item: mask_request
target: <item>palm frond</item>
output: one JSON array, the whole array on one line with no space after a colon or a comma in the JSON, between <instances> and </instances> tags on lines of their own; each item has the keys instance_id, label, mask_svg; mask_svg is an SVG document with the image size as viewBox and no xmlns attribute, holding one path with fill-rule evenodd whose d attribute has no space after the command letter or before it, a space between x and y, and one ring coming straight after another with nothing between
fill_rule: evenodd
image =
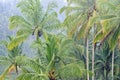
<instances>
[{"instance_id":1,"label":"palm frond","mask_svg":"<svg viewBox=\"0 0 120 80\"><path fill-rule=\"evenodd\" d=\"M20 27L24 28L28 28L28 29L32 27L32 24L25 20L23 17L19 16L13 16L11 17L10 18L10 24L9 28L11 29L20 28Z\"/></svg>"},{"instance_id":2,"label":"palm frond","mask_svg":"<svg viewBox=\"0 0 120 80\"><path fill-rule=\"evenodd\" d=\"M25 66L29 66L32 70L34 70L35 73L42 73L40 72L45 71L45 66L42 65L38 63L34 60L27 58L29 57L21 56L17 56L16 58L16 62L21 65Z\"/></svg>"},{"instance_id":3,"label":"palm frond","mask_svg":"<svg viewBox=\"0 0 120 80\"><path fill-rule=\"evenodd\" d=\"M120 34L120 30L119 32L120 26L118 24L118 28L115 29L117 29L115 33L114 31L114 33L110 38L108 41L109 41L109 44L112 50L114 50L114 47L115 49L117 42L118 44L118 37Z\"/></svg>"},{"instance_id":4,"label":"palm frond","mask_svg":"<svg viewBox=\"0 0 120 80\"><path fill-rule=\"evenodd\" d=\"M11 65L7 68L6 69L2 74L0 77L0 80L4 80L9 71L9 69L13 66Z\"/></svg>"},{"instance_id":5,"label":"palm frond","mask_svg":"<svg viewBox=\"0 0 120 80\"><path fill-rule=\"evenodd\" d=\"M17 78L17 80L32 80L30 79L35 80L40 80L44 79L47 80L48 78L46 74L41 74L29 73L22 73L24 74L20 74Z\"/></svg>"},{"instance_id":6,"label":"palm frond","mask_svg":"<svg viewBox=\"0 0 120 80\"><path fill-rule=\"evenodd\" d=\"M60 74L62 78L66 79L70 79L72 77L73 78L77 78L75 77L79 78L83 78L82 77L84 74L85 70L83 65L85 64L82 63L72 63L68 64L64 66L60 69L60 73L58 74Z\"/></svg>"},{"instance_id":7,"label":"palm frond","mask_svg":"<svg viewBox=\"0 0 120 80\"><path fill-rule=\"evenodd\" d=\"M11 63L11 61L8 57L4 56L0 56L0 64L5 65L6 65Z\"/></svg>"},{"instance_id":8,"label":"palm frond","mask_svg":"<svg viewBox=\"0 0 120 80\"><path fill-rule=\"evenodd\" d=\"M9 50L11 50L17 46L25 40L26 40L26 38L30 35L28 34L25 34L18 36L13 40L10 42L8 46L7 46Z\"/></svg>"}]
</instances>

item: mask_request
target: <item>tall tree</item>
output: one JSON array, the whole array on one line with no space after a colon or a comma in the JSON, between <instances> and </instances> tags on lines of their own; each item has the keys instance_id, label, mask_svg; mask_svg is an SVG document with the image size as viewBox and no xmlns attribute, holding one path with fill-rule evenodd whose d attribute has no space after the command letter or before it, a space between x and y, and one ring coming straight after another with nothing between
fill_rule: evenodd
<instances>
[{"instance_id":1,"label":"tall tree","mask_svg":"<svg viewBox=\"0 0 120 80\"><path fill-rule=\"evenodd\" d=\"M51 2L52 3L48 4L46 11L45 8L44 10L41 4L40 0L20 0L20 1L17 6L21 11L22 15L20 16L16 15L11 17L10 20L10 24L9 28L12 29L17 29L16 37L8 46L8 47L10 50L16 46L20 43L22 42L31 35L35 35L36 36L36 40L37 39L41 36L43 32L49 30L49 31L54 28L54 29L60 27L60 22L57 18L57 14L54 10L55 7L57 7L55 3Z\"/></svg>"},{"instance_id":2,"label":"tall tree","mask_svg":"<svg viewBox=\"0 0 120 80\"><path fill-rule=\"evenodd\" d=\"M113 54L112 61L113 59L112 63L115 63L113 62L114 60L114 50L116 46L116 45L118 42L119 37L120 33L119 29L120 29L119 14L119 10L120 10L119 6L120 2L118 0L112 1L111 0L107 1L102 0L100 1L98 0L98 4L97 7L98 5L100 15L96 17L96 21L99 22L100 22L101 26L101 29L98 33L95 38L95 41L94 42L100 41L100 45L104 43L102 42L105 42L105 40L108 40L110 46L112 51L113 51ZM114 66L112 64L112 70ZM112 75L113 77L113 72L115 71L112 71ZM114 77L111 78L114 79Z\"/></svg>"},{"instance_id":3,"label":"tall tree","mask_svg":"<svg viewBox=\"0 0 120 80\"><path fill-rule=\"evenodd\" d=\"M0 77L1 80L4 80L8 74L9 73L13 70L16 71L17 75L18 73L18 67L19 65L16 61L16 57L21 56L22 56L22 44L15 47L11 50L6 49L8 50L8 55L6 56L0 56L0 64L8 66L8 68L4 71ZM13 38L9 36L9 42L7 41L1 41L2 45L3 43L6 48L7 48L7 47L10 42L10 40L11 42Z\"/></svg>"},{"instance_id":4,"label":"tall tree","mask_svg":"<svg viewBox=\"0 0 120 80\"><path fill-rule=\"evenodd\" d=\"M19 59L17 61L21 63L23 63L23 66L20 67L24 70L23 71L17 79L20 80L26 79L24 80L30 79L34 79L38 80L43 79L51 80L62 79L69 79L73 78L71 79L83 78L84 72L86 72L85 68L84 70L84 65L82 61L78 60L72 55L73 53L73 47L74 45L72 40L61 37L63 38L59 38L59 37L52 35L47 35L45 39L46 40L42 42L38 42L38 41L33 44L36 45L36 44L38 45L34 47L38 48L39 46L39 48L42 53L42 55L43 59L39 58L39 56L36 58L34 60L29 58L23 57L21 61L21 62L19 60L20 59L22 58L17 58ZM30 67L31 69L27 68Z\"/></svg>"},{"instance_id":5,"label":"tall tree","mask_svg":"<svg viewBox=\"0 0 120 80\"><path fill-rule=\"evenodd\" d=\"M75 1L71 0L66 1L68 2L68 6L65 6L59 11L62 12L64 11L65 12L67 16L64 22L65 25L63 26L66 26L68 29L68 37L71 37L77 39L84 38L85 40L85 46L86 50L85 48L86 58L86 67L89 72L89 51L88 46L89 46L88 42L89 44L89 40L88 36L89 38L89 34L91 27L90 22L92 15L93 17L93 13L96 9L95 2L94 0L83 0L85 1L81 0L73 0ZM87 72L87 77L88 75L87 79L89 80L89 75Z\"/></svg>"}]
</instances>

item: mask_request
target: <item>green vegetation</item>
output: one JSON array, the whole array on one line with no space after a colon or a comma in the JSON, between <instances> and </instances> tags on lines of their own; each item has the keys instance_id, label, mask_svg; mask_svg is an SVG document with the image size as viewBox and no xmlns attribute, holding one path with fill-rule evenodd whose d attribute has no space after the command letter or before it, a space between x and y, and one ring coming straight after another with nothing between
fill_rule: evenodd
<instances>
[{"instance_id":1,"label":"green vegetation","mask_svg":"<svg viewBox=\"0 0 120 80\"><path fill-rule=\"evenodd\" d=\"M65 13L65 19L62 23L58 18L58 13L54 10L57 8L57 4L53 2L49 3L46 10L43 8L40 0L20 0L17 6L21 12L21 16L15 15L10 17L9 22L9 30L16 30L16 35L12 37L8 36L9 40L4 40L0 41L0 44L5 46L7 50L8 54L5 56L0 56L0 62L1 66L5 66L7 67L0 76L0 80L9 80L9 77L14 77L15 80L120 80L120 0L67 0L67 5L63 7L59 10L60 14ZM34 56L30 57L24 54L22 50L23 50L23 45L30 37L34 36L34 40L30 42L32 43L30 49L35 51ZM66 32L57 34L56 31ZM13 71L14 75L10 75Z\"/></svg>"}]
</instances>

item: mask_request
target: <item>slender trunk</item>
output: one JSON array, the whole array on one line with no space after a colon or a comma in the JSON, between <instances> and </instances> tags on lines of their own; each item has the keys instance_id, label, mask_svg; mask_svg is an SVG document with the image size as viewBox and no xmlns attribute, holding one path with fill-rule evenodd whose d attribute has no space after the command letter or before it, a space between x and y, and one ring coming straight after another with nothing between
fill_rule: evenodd
<instances>
[{"instance_id":1,"label":"slender trunk","mask_svg":"<svg viewBox=\"0 0 120 80\"><path fill-rule=\"evenodd\" d=\"M106 70L106 80L108 80L108 72Z\"/></svg>"},{"instance_id":2,"label":"slender trunk","mask_svg":"<svg viewBox=\"0 0 120 80\"><path fill-rule=\"evenodd\" d=\"M18 74L18 67L16 66L18 66L16 62L15 65L17 76Z\"/></svg>"},{"instance_id":3,"label":"slender trunk","mask_svg":"<svg viewBox=\"0 0 120 80\"><path fill-rule=\"evenodd\" d=\"M94 57L95 51L94 42L92 44L92 71L93 75L92 76L92 80L94 80ZM93 30L93 37L92 35L94 41L94 31L95 29L94 30L95 26L95 25L94 23Z\"/></svg>"},{"instance_id":4,"label":"slender trunk","mask_svg":"<svg viewBox=\"0 0 120 80\"><path fill-rule=\"evenodd\" d=\"M94 44L93 42L92 54L92 71L93 75L92 76L92 80L94 80L94 50L95 52L94 48Z\"/></svg>"},{"instance_id":5,"label":"slender trunk","mask_svg":"<svg viewBox=\"0 0 120 80\"><path fill-rule=\"evenodd\" d=\"M112 80L114 80L114 51L113 49L112 58Z\"/></svg>"},{"instance_id":6,"label":"slender trunk","mask_svg":"<svg viewBox=\"0 0 120 80\"><path fill-rule=\"evenodd\" d=\"M88 39L86 39L86 62L87 74L87 80L89 80L89 49L88 51L89 48Z\"/></svg>"}]
</instances>

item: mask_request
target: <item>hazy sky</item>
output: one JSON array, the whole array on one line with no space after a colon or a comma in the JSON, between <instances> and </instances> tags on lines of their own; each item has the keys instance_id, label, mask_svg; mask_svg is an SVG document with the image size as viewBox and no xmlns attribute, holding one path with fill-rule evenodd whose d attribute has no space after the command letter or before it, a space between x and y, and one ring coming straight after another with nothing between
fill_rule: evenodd
<instances>
[{"instance_id":1,"label":"hazy sky","mask_svg":"<svg viewBox=\"0 0 120 80\"><path fill-rule=\"evenodd\" d=\"M64 16L64 14L59 14L59 11L61 7L63 7L64 5L66 5L66 0L41 0L41 3L42 3L44 9L45 8L46 9L49 2L53 1L57 3L58 6L58 8L55 9L59 15L59 18L60 20L63 21L63 20L65 16ZM10 6L10 9L12 11L13 10L14 12L13 12L13 15L15 12L16 11L17 14L17 11L15 9L18 9L16 8L16 5L15 5L19 0L0 0L0 3L2 3L2 5L5 5L2 8L6 9L6 6L8 8L8 6ZM13 4L13 5L12 4ZM11 6L12 5L12 6ZM0 8L1 9L1 8Z\"/></svg>"},{"instance_id":2,"label":"hazy sky","mask_svg":"<svg viewBox=\"0 0 120 80\"><path fill-rule=\"evenodd\" d=\"M13 1L15 0L0 0L0 2L4 2ZM59 2L63 1L61 2L66 2L66 0L52 0L55 1L61 1ZM45 2L49 1L53 1L51 0L40 0L43 1L47 1Z\"/></svg>"}]
</instances>

